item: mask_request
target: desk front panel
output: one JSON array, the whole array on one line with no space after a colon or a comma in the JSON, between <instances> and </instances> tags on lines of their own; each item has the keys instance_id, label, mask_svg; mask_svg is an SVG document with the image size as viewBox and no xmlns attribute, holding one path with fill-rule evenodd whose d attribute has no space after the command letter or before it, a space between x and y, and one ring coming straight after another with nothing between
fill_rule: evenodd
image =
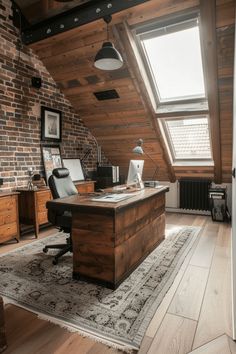
<instances>
[{"instance_id":1,"label":"desk front panel","mask_svg":"<svg viewBox=\"0 0 236 354\"><path fill-rule=\"evenodd\" d=\"M130 204L126 203L123 207L119 207L107 209L98 208L79 207L78 211L74 210L73 215L72 235L73 241L73 274L75 278L87 278L94 281L105 283L108 287L116 288L140 263L164 238L165 228L165 193L160 193L139 200L135 203Z\"/></svg>"}]
</instances>

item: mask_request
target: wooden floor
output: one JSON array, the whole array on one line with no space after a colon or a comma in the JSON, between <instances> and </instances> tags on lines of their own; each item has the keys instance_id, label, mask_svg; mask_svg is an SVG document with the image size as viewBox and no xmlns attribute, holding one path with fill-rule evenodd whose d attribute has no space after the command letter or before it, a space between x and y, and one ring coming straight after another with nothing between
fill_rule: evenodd
<instances>
[{"instance_id":1,"label":"wooden floor","mask_svg":"<svg viewBox=\"0 0 236 354\"><path fill-rule=\"evenodd\" d=\"M187 353L198 354L236 354L236 345L231 338L231 305L230 260L231 252L230 247L230 236L231 228L229 224L213 222L209 216L195 216L170 213L166 216L169 230L185 225L202 226L202 231L197 245L186 258L174 282L163 300L150 324L142 343L139 354L183 354ZM38 319L36 315L12 305L5 305L8 348L4 353L30 354L116 354L121 352L68 331L48 322ZM27 236L19 245L15 244L0 246L0 253L4 253L10 250L32 241L32 236ZM53 230L42 231L40 237L47 237Z\"/></svg>"}]
</instances>

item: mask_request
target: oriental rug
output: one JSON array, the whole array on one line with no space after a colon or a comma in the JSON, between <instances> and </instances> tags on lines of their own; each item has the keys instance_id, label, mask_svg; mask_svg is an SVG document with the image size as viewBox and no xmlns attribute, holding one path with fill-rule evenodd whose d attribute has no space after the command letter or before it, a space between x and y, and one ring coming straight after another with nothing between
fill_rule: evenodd
<instances>
[{"instance_id":1,"label":"oriental rug","mask_svg":"<svg viewBox=\"0 0 236 354\"><path fill-rule=\"evenodd\" d=\"M65 235L60 233L21 247L0 257L0 293L8 301L38 314L43 318L101 342L125 351L138 350L149 324L157 309L174 280L176 275L189 251L193 248L197 241L200 228L185 226L172 232L115 291L89 283L72 279L72 255L68 254L62 257L56 266L52 266L52 251L46 254L42 252L44 245L50 243L59 243L65 240Z\"/></svg>"}]
</instances>

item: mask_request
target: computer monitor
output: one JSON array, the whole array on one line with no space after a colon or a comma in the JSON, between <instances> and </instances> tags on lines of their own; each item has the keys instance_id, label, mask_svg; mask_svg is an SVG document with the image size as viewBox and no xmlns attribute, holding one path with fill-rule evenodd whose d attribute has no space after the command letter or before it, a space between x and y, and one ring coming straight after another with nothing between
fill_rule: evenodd
<instances>
[{"instance_id":1,"label":"computer monitor","mask_svg":"<svg viewBox=\"0 0 236 354\"><path fill-rule=\"evenodd\" d=\"M144 160L130 160L129 167L127 182L127 186L133 185L135 184L139 186L137 187L143 188L142 177L143 168L144 164Z\"/></svg>"}]
</instances>

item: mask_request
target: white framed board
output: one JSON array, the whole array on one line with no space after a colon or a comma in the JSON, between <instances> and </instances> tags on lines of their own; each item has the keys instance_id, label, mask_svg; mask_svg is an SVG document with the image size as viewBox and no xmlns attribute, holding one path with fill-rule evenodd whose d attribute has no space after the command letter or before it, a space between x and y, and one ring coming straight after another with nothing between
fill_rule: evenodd
<instances>
[{"instance_id":1,"label":"white framed board","mask_svg":"<svg viewBox=\"0 0 236 354\"><path fill-rule=\"evenodd\" d=\"M72 181L81 181L85 179L81 164L80 159L76 158L63 158L63 166L68 169L71 177Z\"/></svg>"}]
</instances>

